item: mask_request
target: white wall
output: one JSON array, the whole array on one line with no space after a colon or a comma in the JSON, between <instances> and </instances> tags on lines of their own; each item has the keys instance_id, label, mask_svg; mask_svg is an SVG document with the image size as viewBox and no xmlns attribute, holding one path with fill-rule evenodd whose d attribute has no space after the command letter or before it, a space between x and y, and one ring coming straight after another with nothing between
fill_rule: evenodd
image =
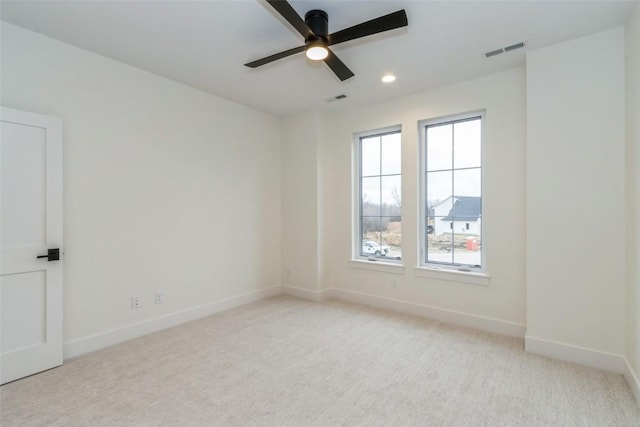
<instances>
[{"instance_id":1,"label":"white wall","mask_svg":"<svg viewBox=\"0 0 640 427\"><path fill-rule=\"evenodd\" d=\"M332 191L324 212L328 226L324 235L329 249L325 262L331 284L337 289L359 293L490 318L522 325L525 321L525 74L523 67L472 81L379 104L323 115L325 136L320 146L322 165L330 170L321 182ZM486 216L483 220L483 241L486 245L488 271L492 278L488 287L415 276L414 268L418 263L418 121L486 108L485 199ZM402 125L403 218L402 231L404 273L397 274L365 270L350 265L351 251L352 198L351 153L353 133ZM308 174L300 176L301 180L312 180ZM397 288L391 286L395 279Z\"/></svg>"},{"instance_id":2,"label":"white wall","mask_svg":"<svg viewBox=\"0 0 640 427\"><path fill-rule=\"evenodd\" d=\"M625 235L624 164L624 29L620 27L527 53L527 349L534 348L529 344L550 341L617 355L624 353L624 305Z\"/></svg>"},{"instance_id":3,"label":"white wall","mask_svg":"<svg viewBox=\"0 0 640 427\"><path fill-rule=\"evenodd\" d=\"M243 294L281 285L280 121L274 117L2 22L2 105L60 117L64 122L64 236L65 240L64 339L68 342ZM142 297L142 308L134 311L129 305L132 294ZM164 292L165 304L152 304L154 290Z\"/></svg>"},{"instance_id":4,"label":"white wall","mask_svg":"<svg viewBox=\"0 0 640 427\"><path fill-rule=\"evenodd\" d=\"M319 113L303 113L283 120L282 152L282 245L283 285L317 291L319 270L318 261L319 252L318 213L318 152L317 148L320 123Z\"/></svg>"},{"instance_id":5,"label":"white wall","mask_svg":"<svg viewBox=\"0 0 640 427\"><path fill-rule=\"evenodd\" d=\"M626 187L627 211L627 228L626 232L627 240L627 300L626 358L629 365L636 375L636 398L640 402L640 370L640 3L634 9L627 23L625 31L626 66L626 123L627 139L626 154L627 166Z\"/></svg>"}]
</instances>

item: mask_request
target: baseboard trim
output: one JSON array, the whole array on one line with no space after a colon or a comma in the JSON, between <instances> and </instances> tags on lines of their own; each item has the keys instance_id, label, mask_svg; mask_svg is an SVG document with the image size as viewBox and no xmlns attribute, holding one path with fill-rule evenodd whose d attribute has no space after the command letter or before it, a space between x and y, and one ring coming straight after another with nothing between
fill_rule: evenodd
<instances>
[{"instance_id":1,"label":"baseboard trim","mask_svg":"<svg viewBox=\"0 0 640 427\"><path fill-rule=\"evenodd\" d=\"M624 363L625 361L625 369L624 376L634 396L639 407L640 405L640 381L637 374L634 371L626 358L625 357Z\"/></svg>"},{"instance_id":2,"label":"baseboard trim","mask_svg":"<svg viewBox=\"0 0 640 427\"><path fill-rule=\"evenodd\" d=\"M155 332L246 304L281 294L283 289L280 285L268 288L261 289L211 303L198 306L163 316L154 318L101 333L81 338L64 343L64 359L68 359Z\"/></svg>"},{"instance_id":3,"label":"baseboard trim","mask_svg":"<svg viewBox=\"0 0 640 427\"><path fill-rule=\"evenodd\" d=\"M526 329L525 325L493 318L481 316L445 309L398 300L334 288L328 296L338 299L403 313L415 315L443 322L513 337L522 338L524 337Z\"/></svg>"},{"instance_id":4,"label":"baseboard trim","mask_svg":"<svg viewBox=\"0 0 640 427\"><path fill-rule=\"evenodd\" d=\"M566 361L621 374L625 373L625 361L623 356L582 347L548 340L527 335L525 338L525 351L555 359Z\"/></svg>"},{"instance_id":5,"label":"baseboard trim","mask_svg":"<svg viewBox=\"0 0 640 427\"><path fill-rule=\"evenodd\" d=\"M312 301L319 302L323 301L329 298L331 290L327 289L320 291L315 291L297 287L287 285L282 287L282 291L284 294L308 300Z\"/></svg>"}]
</instances>

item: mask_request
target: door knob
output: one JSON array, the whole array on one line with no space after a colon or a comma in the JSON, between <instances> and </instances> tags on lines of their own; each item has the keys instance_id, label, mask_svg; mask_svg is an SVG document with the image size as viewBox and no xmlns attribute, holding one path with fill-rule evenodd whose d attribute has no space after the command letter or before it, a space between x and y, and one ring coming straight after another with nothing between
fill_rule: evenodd
<instances>
[{"instance_id":1,"label":"door knob","mask_svg":"<svg viewBox=\"0 0 640 427\"><path fill-rule=\"evenodd\" d=\"M56 249L48 249L48 253L45 255L40 255L36 257L38 258L47 258L48 261L56 261L60 259L59 255L59 248L54 248Z\"/></svg>"}]
</instances>

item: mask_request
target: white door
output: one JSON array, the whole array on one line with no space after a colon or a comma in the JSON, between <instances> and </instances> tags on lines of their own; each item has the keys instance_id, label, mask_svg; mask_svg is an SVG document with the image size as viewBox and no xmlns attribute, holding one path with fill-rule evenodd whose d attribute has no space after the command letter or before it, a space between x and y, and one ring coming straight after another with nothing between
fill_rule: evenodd
<instances>
[{"instance_id":1,"label":"white door","mask_svg":"<svg viewBox=\"0 0 640 427\"><path fill-rule=\"evenodd\" d=\"M0 385L62 364L63 359L62 320L62 275L63 271L62 258L62 121L56 118L0 107L0 290ZM59 260L55 261L55 251L51 252L52 257L37 257L49 254L49 249L59 249Z\"/></svg>"}]
</instances>

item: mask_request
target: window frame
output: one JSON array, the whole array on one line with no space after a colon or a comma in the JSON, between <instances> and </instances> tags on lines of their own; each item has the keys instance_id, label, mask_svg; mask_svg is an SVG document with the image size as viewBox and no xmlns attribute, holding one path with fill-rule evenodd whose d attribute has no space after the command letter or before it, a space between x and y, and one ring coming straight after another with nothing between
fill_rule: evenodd
<instances>
[{"instance_id":1,"label":"window frame","mask_svg":"<svg viewBox=\"0 0 640 427\"><path fill-rule=\"evenodd\" d=\"M403 256L399 259L382 257L378 258L361 255L362 239L362 226L361 216L362 208L361 167L361 139L376 136L382 136L395 133L400 133L401 160L402 158L402 125L394 125L367 131L354 133L352 143L352 210L353 214L352 223L352 252L351 250L352 261L365 264L369 263L386 264L392 267L399 267L403 265ZM402 183L403 175L402 159L401 161L400 178Z\"/></svg>"},{"instance_id":2,"label":"window frame","mask_svg":"<svg viewBox=\"0 0 640 427\"><path fill-rule=\"evenodd\" d=\"M485 155L486 111L482 109L459 114L449 115L418 121L419 141L419 180L418 187L419 191L418 202L419 211L418 216L418 270L434 270L444 273L461 273L468 277L477 275L482 278L477 284L486 284L484 278L488 279L487 270L487 243L485 221L485 173L486 159ZM427 261L427 211L426 176L427 172L426 157L427 149L426 132L427 126L440 125L465 121L480 117L481 123L480 142L481 146L480 155L481 155L480 168L481 183L480 187L482 228L481 233L481 266L477 268L464 264L454 264L431 262Z\"/></svg>"}]
</instances>

